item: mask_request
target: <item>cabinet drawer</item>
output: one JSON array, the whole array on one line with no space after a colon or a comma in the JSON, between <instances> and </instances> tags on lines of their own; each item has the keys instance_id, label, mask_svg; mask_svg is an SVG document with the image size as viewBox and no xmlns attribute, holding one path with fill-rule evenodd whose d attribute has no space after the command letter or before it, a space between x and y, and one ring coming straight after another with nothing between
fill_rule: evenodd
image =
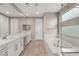
<instances>
[{"instance_id":1,"label":"cabinet drawer","mask_svg":"<svg viewBox=\"0 0 79 59\"><path fill-rule=\"evenodd\" d=\"M9 43L8 44L7 46L8 48L14 46L15 45L17 40L15 40Z\"/></svg>"},{"instance_id":2,"label":"cabinet drawer","mask_svg":"<svg viewBox=\"0 0 79 59\"><path fill-rule=\"evenodd\" d=\"M1 47L0 45L0 51L5 50L3 49L7 49L7 46L6 45L2 45Z\"/></svg>"},{"instance_id":3,"label":"cabinet drawer","mask_svg":"<svg viewBox=\"0 0 79 59\"><path fill-rule=\"evenodd\" d=\"M1 51L0 56L7 56L7 52L2 52Z\"/></svg>"},{"instance_id":4,"label":"cabinet drawer","mask_svg":"<svg viewBox=\"0 0 79 59\"><path fill-rule=\"evenodd\" d=\"M6 56L7 54L7 48L4 46L0 48L0 56Z\"/></svg>"},{"instance_id":5,"label":"cabinet drawer","mask_svg":"<svg viewBox=\"0 0 79 59\"><path fill-rule=\"evenodd\" d=\"M0 53L7 51L7 49L5 48L1 50L0 49Z\"/></svg>"}]
</instances>

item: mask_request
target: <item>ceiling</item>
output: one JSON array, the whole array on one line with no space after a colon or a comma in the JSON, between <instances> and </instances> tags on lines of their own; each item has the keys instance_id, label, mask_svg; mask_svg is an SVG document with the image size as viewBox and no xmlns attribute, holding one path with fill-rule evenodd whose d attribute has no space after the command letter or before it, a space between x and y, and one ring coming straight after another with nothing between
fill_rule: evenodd
<instances>
[{"instance_id":1,"label":"ceiling","mask_svg":"<svg viewBox=\"0 0 79 59\"><path fill-rule=\"evenodd\" d=\"M2 13L10 17L43 17L44 13L47 13L45 12L50 13L51 12L52 13L59 12L61 9L61 3L11 3L13 4L9 3L0 3L0 13ZM64 6L66 5L68 4L64 4Z\"/></svg>"}]
</instances>

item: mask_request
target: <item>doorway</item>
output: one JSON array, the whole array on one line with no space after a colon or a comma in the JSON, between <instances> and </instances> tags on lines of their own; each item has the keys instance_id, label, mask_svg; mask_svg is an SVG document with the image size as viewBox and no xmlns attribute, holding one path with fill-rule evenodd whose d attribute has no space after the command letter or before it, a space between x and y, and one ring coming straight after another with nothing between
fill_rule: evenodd
<instances>
[{"instance_id":1,"label":"doorway","mask_svg":"<svg viewBox=\"0 0 79 59\"><path fill-rule=\"evenodd\" d=\"M41 17L40 19L36 19L35 22L35 40L42 40L43 38L43 28L42 30L43 23L43 19Z\"/></svg>"}]
</instances>

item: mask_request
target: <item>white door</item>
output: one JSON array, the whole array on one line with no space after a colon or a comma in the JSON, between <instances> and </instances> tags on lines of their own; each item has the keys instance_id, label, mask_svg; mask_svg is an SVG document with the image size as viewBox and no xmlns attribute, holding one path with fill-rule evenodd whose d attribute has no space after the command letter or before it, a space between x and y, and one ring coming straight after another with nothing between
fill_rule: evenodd
<instances>
[{"instance_id":1,"label":"white door","mask_svg":"<svg viewBox=\"0 0 79 59\"><path fill-rule=\"evenodd\" d=\"M35 39L38 40L42 40L42 29L43 31L42 26L42 19L36 19L35 22Z\"/></svg>"},{"instance_id":2,"label":"white door","mask_svg":"<svg viewBox=\"0 0 79 59\"><path fill-rule=\"evenodd\" d=\"M16 47L17 49L16 44L17 44L16 41L13 41L9 43L7 47L8 49L8 56L16 56L17 54Z\"/></svg>"},{"instance_id":3,"label":"white door","mask_svg":"<svg viewBox=\"0 0 79 59\"><path fill-rule=\"evenodd\" d=\"M60 48L59 44L61 39L57 38L57 19L56 14L47 14L46 16L45 14L44 21L44 39L46 43L49 47L50 51L51 49L52 54L59 55L60 53Z\"/></svg>"}]
</instances>

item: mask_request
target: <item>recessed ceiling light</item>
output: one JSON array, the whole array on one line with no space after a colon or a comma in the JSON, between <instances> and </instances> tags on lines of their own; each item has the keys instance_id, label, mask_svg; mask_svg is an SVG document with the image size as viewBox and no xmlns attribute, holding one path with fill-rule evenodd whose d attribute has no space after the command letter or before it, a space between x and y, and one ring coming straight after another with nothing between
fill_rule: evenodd
<instances>
[{"instance_id":1,"label":"recessed ceiling light","mask_svg":"<svg viewBox=\"0 0 79 59\"><path fill-rule=\"evenodd\" d=\"M39 12L36 12L36 14L39 14Z\"/></svg>"},{"instance_id":2,"label":"recessed ceiling light","mask_svg":"<svg viewBox=\"0 0 79 59\"><path fill-rule=\"evenodd\" d=\"M6 13L7 14L9 14L8 10Z\"/></svg>"}]
</instances>

